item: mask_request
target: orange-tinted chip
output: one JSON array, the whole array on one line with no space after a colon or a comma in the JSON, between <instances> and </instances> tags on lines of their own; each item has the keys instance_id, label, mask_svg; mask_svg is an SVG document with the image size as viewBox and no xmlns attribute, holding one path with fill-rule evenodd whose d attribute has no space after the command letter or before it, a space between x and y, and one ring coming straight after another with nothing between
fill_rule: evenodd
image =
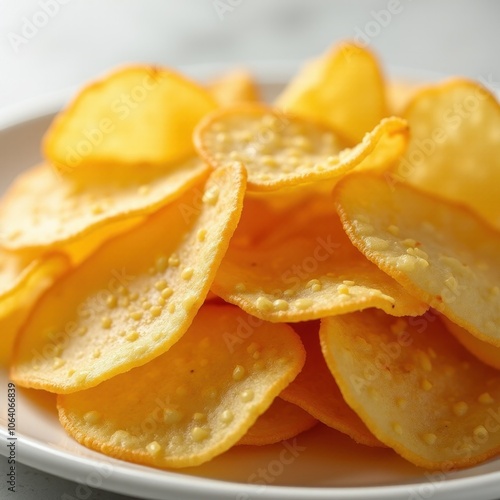
<instances>
[{"instance_id":1,"label":"orange-tinted chip","mask_svg":"<svg viewBox=\"0 0 500 500\"><path fill-rule=\"evenodd\" d=\"M48 390L54 392L67 393L89 388L113 376L145 363L166 351L183 335L205 299L218 266L225 252L240 215L245 186L245 173L241 168L233 167L217 171L138 227L109 241L78 268L60 280L38 303L21 332L13 360L11 376L20 385Z\"/></svg>"},{"instance_id":2,"label":"orange-tinted chip","mask_svg":"<svg viewBox=\"0 0 500 500\"><path fill-rule=\"evenodd\" d=\"M500 176L500 106L496 98L479 84L461 79L455 79L422 90L416 94L403 115L411 127L411 139L407 151L399 163L395 165L393 182L408 182L426 191L467 205L500 230L500 198L499 194Z\"/></svg>"},{"instance_id":3,"label":"orange-tinted chip","mask_svg":"<svg viewBox=\"0 0 500 500\"><path fill-rule=\"evenodd\" d=\"M301 372L291 384L285 388L280 397L302 408L325 425L340 431L348 435L358 443L370 446L384 446L368 429L358 416L346 403L335 380L327 366L321 350L318 334L318 321L308 323L297 323L292 326L299 334L306 351L306 362Z\"/></svg>"},{"instance_id":4,"label":"orange-tinted chip","mask_svg":"<svg viewBox=\"0 0 500 500\"><path fill-rule=\"evenodd\" d=\"M221 106L226 106L244 102L254 102L259 101L259 93L257 84L250 73L243 69L235 69L224 74L220 77L209 84L208 89L210 93Z\"/></svg>"},{"instance_id":5,"label":"orange-tinted chip","mask_svg":"<svg viewBox=\"0 0 500 500\"><path fill-rule=\"evenodd\" d=\"M272 404L258 419L255 423L240 440L238 444L243 445L249 445L262 446L279 442L293 437L312 428L318 422L315 418L295 404L290 403L278 397L274 400Z\"/></svg>"},{"instance_id":6,"label":"orange-tinted chip","mask_svg":"<svg viewBox=\"0 0 500 500\"><path fill-rule=\"evenodd\" d=\"M100 170L92 169L83 169L64 176L57 175L49 164L42 164L22 174L14 183L0 205L0 223L4 229L0 244L11 249L60 247L90 231L116 221L128 219L152 212L168 202L175 199L196 183L208 171L208 167L198 159L194 158L183 163L166 167L137 168L124 170L115 166Z\"/></svg>"},{"instance_id":7,"label":"orange-tinted chip","mask_svg":"<svg viewBox=\"0 0 500 500\"><path fill-rule=\"evenodd\" d=\"M341 43L320 58L308 63L290 83L276 101L277 107L299 115L328 123L346 137L351 145L358 143L366 133L373 129L387 113L384 84L379 63L371 52L352 43Z\"/></svg>"},{"instance_id":8,"label":"orange-tinted chip","mask_svg":"<svg viewBox=\"0 0 500 500\"><path fill-rule=\"evenodd\" d=\"M410 186L389 184L382 178L368 173L351 175L340 182L335 191L337 206L346 230L353 243L372 261L401 284L413 295L436 309L483 341L500 347L500 269L498 262L500 243L500 234L463 207L434 197Z\"/></svg>"},{"instance_id":9,"label":"orange-tinted chip","mask_svg":"<svg viewBox=\"0 0 500 500\"><path fill-rule=\"evenodd\" d=\"M268 321L277 322L298 322L377 306L392 315L419 315L426 311L427 306L411 296L395 281L367 260L351 243L345 233L338 217L334 212L331 197L324 199L318 197L309 204L301 205L288 213L288 218L267 237L246 246L231 245L219 269L212 287L214 292L228 302L236 304L248 313Z\"/></svg>"},{"instance_id":10,"label":"orange-tinted chip","mask_svg":"<svg viewBox=\"0 0 500 500\"><path fill-rule=\"evenodd\" d=\"M384 119L353 148L347 148L345 143L335 131L321 124L305 118L283 113L260 104L247 104L219 109L202 120L195 131L194 140L198 151L203 158L215 168L237 162L244 164L248 171L249 191L268 191L326 179L338 178L355 168L383 169L390 166L404 151L408 138L408 129L405 121L395 117Z\"/></svg>"},{"instance_id":11,"label":"orange-tinted chip","mask_svg":"<svg viewBox=\"0 0 500 500\"><path fill-rule=\"evenodd\" d=\"M473 465L500 452L500 373L477 360L460 345L435 316L405 319L395 319L379 311L365 311L323 319L320 331L322 346L328 365L335 377L345 399L378 438L408 460L421 467L445 470Z\"/></svg>"},{"instance_id":12,"label":"orange-tinted chip","mask_svg":"<svg viewBox=\"0 0 500 500\"><path fill-rule=\"evenodd\" d=\"M252 337L229 349L223 334L237 329L241 322L248 323L249 317L236 308L229 306L203 306L184 336L167 352L146 365L122 374L91 389L58 397L60 419L68 433L84 445L115 457L159 467L182 467L198 465L224 452L240 440L268 408L279 393L298 374L304 363L305 355L300 339L288 325L263 324L253 328Z\"/></svg>"},{"instance_id":13,"label":"orange-tinted chip","mask_svg":"<svg viewBox=\"0 0 500 500\"><path fill-rule=\"evenodd\" d=\"M147 66L135 66L119 70L85 88L66 109L56 117L44 140L43 148L46 158L62 171L71 171L80 167L147 165L162 165L185 158L193 152L191 135L196 124L205 114L216 108L216 103L206 90L182 76L163 68Z\"/></svg>"}]
</instances>

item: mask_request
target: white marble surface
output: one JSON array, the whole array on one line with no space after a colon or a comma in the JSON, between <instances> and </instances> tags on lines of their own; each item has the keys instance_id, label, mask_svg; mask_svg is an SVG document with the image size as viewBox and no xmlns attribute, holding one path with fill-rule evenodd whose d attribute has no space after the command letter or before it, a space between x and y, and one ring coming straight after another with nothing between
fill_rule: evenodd
<instances>
[{"instance_id":1,"label":"white marble surface","mask_svg":"<svg viewBox=\"0 0 500 500\"><path fill-rule=\"evenodd\" d=\"M129 62L144 61L174 66L200 63L225 62L229 64L240 64L250 60L302 59L315 55L338 39L357 37L381 54L386 64L449 74L461 74L490 82L493 87L500 88L500 61L497 54L500 44L500 2L452 0L437 2L429 0L384 0L355 2L351 0L225 0L221 2L206 0L0 0L0 117L11 107L66 87L80 84L116 65ZM77 485L23 466L18 467L19 492L13 497L28 500L74 498ZM88 500L106 499L117 500L125 497L92 489ZM382 19L376 13L387 9L392 2L398 12ZM3 479L0 483L0 498L8 498ZM223 4L237 6L223 13L216 11Z\"/></svg>"}]
</instances>

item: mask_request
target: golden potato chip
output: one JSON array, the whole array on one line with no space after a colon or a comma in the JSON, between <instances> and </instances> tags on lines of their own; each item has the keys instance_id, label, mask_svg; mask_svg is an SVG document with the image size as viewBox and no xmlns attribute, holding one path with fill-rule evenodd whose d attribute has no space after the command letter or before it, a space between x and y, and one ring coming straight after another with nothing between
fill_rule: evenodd
<instances>
[{"instance_id":1,"label":"golden potato chip","mask_svg":"<svg viewBox=\"0 0 500 500\"><path fill-rule=\"evenodd\" d=\"M404 319L394 319L379 311L365 311L323 319L320 331L322 346L327 362L348 404L357 412L368 427L379 439L412 463L425 468L445 470L473 465L500 452L500 373L477 360L458 343L435 316Z\"/></svg>"},{"instance_id":2,"label":"golden potato chip","mask_svg":"<svg viewBox=\"0 0 500 500\"><path fill-rule=\"evenodd\" d=\"M4 285L0 299L0 341L2 345L0 352L0 366L5 366L10 359L16 336L34 304L43 292L53 284L56 279L69 269L70 263L66 255L54 253L33 258L23 270L21 263L27 260L17 255L1 251L4 272L0 271L0 282ZM9 275L16 267L20 270L18 276ZM10 282L11 287L6 289L5 285ZM1 279L5 277L5 284Z\"/></svg>"},{"instance_id":3,"label":"golden potato chip","mask_svg":"<svg viewBox=\"0 0 500 500\"><path fill-rule=\"evenodd\" d=\"M431 306L480 339L493 345L500 346L500 269L498 262L500 235L476 216L463 207L441 200L404 184L390 185L380 177L367 173L359 173L342 180L335 190L337 207L346 231L354 244L373 262L402 285L413 295Z\"/></svg>"},{"instance_id":4,"label":"golden potato chip","mask_svg":"<svg viewBox=\"0 0 500 500\"><path fill-rule=\"evenodd\" d=\"M423 89L416 94L403 115L409 122L412 134L408 148L402 159L393 168L393 182L408 182L428 192L465 204L500 229L500 199L498 187L500 183L500 106L497 100L492 94L479 84L461 79L456 79Z\"/></svg>"},{"instance_id":5,"label":"golden potato chip","mask_svg":"<svg viewBox=\"0 0 500 500\"><path fill-rule=\"evenodd\" d=\"M117 236L130 230L147 219L147 215L142 215L104 224L91 231L86 233L74 240L70 240L68 243L62 244L58 250L68 256L74 266L78 265L95 252L101 246L107 241Z\"/></svg>"},{"instance_id":6,"label":"golden potato chip","mask_svg":"<svg viewBox=\"0 0 500 500\"><path fill-rule=\"evenodd\" d=\"M33 259L29 256L23 256L8 252L0 248L0 300L13 293L18 289L24 286L25 281L36 271L38 263L36 259Z\"/></svg>"},{"instance_id":7,"label":"golden potato chip","mask_svg":"<svg viewBox=\"0 0 500 500\"><path fill-rule=\"evenodd\" d=\"M338 178L356 167L379 169L387 167L397 159L405 149L408 138L408 129L405 121L395 117L384 119L353 148L349 148L335 131L321 124L308 119L284 113L261 104L244 104L217 110L204 118L195 130L194 141L199 154L212 166L217 167L238 162L244 164L248 171L249 191L270 191L285 187L327 179Z\"/></svg>"},{"instance_id":8,"label":"golden potato chip","mask_svg":"<svg viewBox=\"0 0 500 500\"><path fill-rule=\"evenodd\" d=\"M178 197L197 182L209 169L200 159L193 159L175 166L138 168L124 170L114 166L99 170L91 169L83 169L64 176L57 175L49 164L42 164L22 174L13 184L0 205L0 225L4 228L0 244L9 249L44 248L63 245L89 231L108 223L153 212L164 204Z\"/></svg>"},{"instance_id":9,"label":"golden potato chip","mask_svg":"<svg viewBox=\"0 0 500 500\"><path fill-rule=\"evenodd\" d=\"M183 337L167 352L145 365L115 377L91 389L58 397L60 420L68 433L85 446L115 457L158 467L183 467L199 465L224 452L239 441L280 392L300 372L306 355L299 339L290 327L283 325L262 324L252 329L252 337L231 348L225 342L224 333L237 330L241 321L247 324L249 317L241 311L231 306L204 306L200 310L193 323Z\"/></svg>"},{"instance_id":10,"label":"golden potato chip","mask_svg":"<svg viewBox=\"0 0 500 500\"><path fill-rule=\"evenodd\" d=\"M309 320L371 307L378 307L393 315L419 315L426 311L427 306L411 296L395 281L366 259L349 241L333 208L333 201L330 197L313 199L312 206L303 205L288 213L288 221L284 220L281 227L276 227L269 237L244 247L231 244L221 264L212 287L214 292L228 302L235 304L256 317L273 322L293 322Z\"/></svg>"},{"instance_id":11,"label":"golden potato chip","mask_svg":"<svg viewBox=\"0 0 500 500\"><path fill-rule=\"evenodd\" d=\"M278 229L290 228L289 219L291 211L299 212L299 207L311 201L315 196L319 196L322 192L330 194L333 186L327 181L289 188L283 188L271 193L263 192L246 193L241 218L231 241L231 246L244 247L264 241L269 242ZM326 184L330 189L322 190Z\"/></svg>"},{"instance_id":12,"label":"golden potato chip","mask_svg":"<svg viewBox=\"0 0 500 500\"><path fill-rule=\"evenodd\" d=\"M146 165L161 165L182 159L193 153L192 132L198 121L207 113L216 108L216 103L206 90L182 76L163 68L148 66L135 66L119 70L88 86L78 94L72 103L56 117L44 139L43 148L45 157L63 172L82 167Z\"/></svg>"},{"instance_id":13,"label":"golden potato chip","mask_svg":"<svg viewBox=\"0 0 500 500\"><path fill-rule=\"evenodd\" d=\"M89 388L113 376L145 363L166 351L184 334L207 295L217 268L225 252L240 215L245 185L245 173L242 168L233 167L217 171L139 226L105 244L79 267L57 282L38 303L21 332L13 358L11 378L20 385L61 393L67 393Z\"/></svg>"},{"instance_id":14,"label":"golden potato chip","mask_svg":"<svg viewBox=\"0 0 500 500\"><path fill-rule=\"evenodd\" d=\"M306 361L301 373L281 392L280 397L300 407L324 424L341 432L348 435L358 443L379 448L384 446L368 429L358 416L346 403L335 380L326 363L321 350L318 333L319 322L309 322L292 324L295 331L299 334L306 351Z\"/></svg>"},{"instance_id":15,"label":"golden potato chip","mask_svg":"<svg viewBox=\"0 0 500 500\"><path fill-rule=\"evenodd\" d=\"M348 139L350 145L356 144L388 114L385 96L384 82L378 61L371 52L352 43L343 43L333 47L323 56L305 65L300 72L288 85L276 101L277 107L304 117L326 122Z\"/></svg>"},{"instance_id":16,"label":"golden potato chip","mask_svg":"<svg viewBox=\"0 0 500 500\"><path fill-rule=\"evenodd\" d=\"M238 444L243 445L247 445L262 446L272 444L295 437L299 434L312 428L318 421L307 412L296 405L288 402L279 397L274 400L272 404L257 420L247 432L240 440Z\"/></svg>"},{"instance_id":17,"label":"golden potato chip","mask_svg":"<svg viewBox=\"0 0 500 500\"><path fill-rule=\"evenodd\" d=\"M386 90L387 90L387 95L389 114L398 116L402 116L408 104L421 87L421 84L410 80L396 79L388 82Z\"/></svg>"},{"instance_id":18,"label":"golden potato chip","mask_svg":"<svg viewBox=\"0 0 500 500\"><path fill-rule=\"evenodd\" d=\"M244 69L233 69L210 83L207 88L216 102L223 106L231 105L244 102L256 102L260 100L259 97L258 85L250 73Z\"/></svg>"},{"instance_id":19,"label":"golden potato chip","mask_svg":"<svg viewBox=\"0 0 500 500\"><path fill-rule=\"evenodd\" d=\"M496 347L480 340L468 332L468 331L452 322L446 317L441 315L441 319L450 333L452 333L457 340L471 353L477 358L488 365L499 370L500 370L500 347Z\"/></svg>"}]
</instances>

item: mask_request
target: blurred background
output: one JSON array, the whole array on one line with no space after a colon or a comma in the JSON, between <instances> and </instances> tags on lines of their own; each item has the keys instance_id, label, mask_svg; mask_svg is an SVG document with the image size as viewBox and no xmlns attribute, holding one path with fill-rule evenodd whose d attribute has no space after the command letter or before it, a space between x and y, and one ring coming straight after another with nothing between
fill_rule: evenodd
<instances>
[{"instance_id":1,"label":"blurred background","mask_svg":"<svg viewBox=\"0 0 500 500\"><path fill-rule=\"evenodd\" d=\"M381 55L386 65L449 74L461 74L494 82L500 79L500 63L497 55L500 44L500 3L496 1L445 0L438 3L431 0L378 0L366 1L334 0L121 0L0 0L0 111L7 106L70 86L78 85L119 64L138 61L154 62L176 67L202 63L240 64L249 61L303 60L317 54L339 39L350 38L369 46Z\"/></svg>"},{"instance_id":2,"label":"blurred background","mask_svg":"<svg viewBox=\"0 0 500 500\"><path fill-rule=\"evenodd\" d=\"M319 54L336 41L348 38L376 50L386 66L411 75L458 74L470 76L500 91L500 60L497 53L500 43L500 1L443 0L439 3L429 0L184 0L0 0L0 119L14 107L27 106L65 88L78 86L117 65L133 62L150 62L176 67L221 64L228 67L246 65L253 66L261 60L271 72L282 61L289 61L288 67L298 67L303 60ZM19 490L17 499L63 498L66 493L75 491L77 485L19 464L18 471ZM126 498L94 489L84 498L92 500ZM2 489L6 484L1 481L0 497L4 498Z\"/></svg>"}]
</instances>

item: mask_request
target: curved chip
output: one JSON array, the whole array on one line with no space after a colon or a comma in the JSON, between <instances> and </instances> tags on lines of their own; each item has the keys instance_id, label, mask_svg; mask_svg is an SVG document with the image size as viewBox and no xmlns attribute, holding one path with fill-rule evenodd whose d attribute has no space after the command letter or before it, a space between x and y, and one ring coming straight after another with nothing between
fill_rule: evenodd
<instances>
[{"instance_id":1,"label":"curved chip","mask_svg":"<svg viewBox=\"0 0 500 500\"><path fill-rule=\"evenodd\" d=\"M75 171L68 175L60 176L55 173L49 164L42 164L22 174L14 183L0 204L0 225L4 228L0 244L9 249L15 249L60 247L90 231L109 223L150 213L179 196L196 183L208 171L208 167L196 157L178 165L165 167L136 168L124 170L115 166L99 170L90 169Z\"/></svg>"},{"instance_id":2,"label":"curved chip","mask_svg":"<svg viewBox=\"0 0 500 500\"><path fill-rule=\"evenodd\" d=\"M388 114L383 78L378 61L371 52L353 43L343 43L333 47L328 53L304 66L299 73L288 85L276 101L276 106L284 110L309 118L326 122L345 136L351 144L356 144Z\"/></svg>"},{"instance_id":3,"label":"curved chip","mask_svg":"<svg viewBox=\"0 0 500 500\"><path fill-rule=\"evenodd\" d=\"M222 107L244 102L259 102L259 92L257 83L249 72L244 69L234 69L222 75L213 81L208 86L208 90L218 104L219 103Z\"/></svg>"},{"instance_id":4,"label":"curved chip","mask_svg":"<svg viewBox=\"0 0 500 500\"><path fill-rule=\"evenodd\" d=\"M183 467L199 465L224 452L240 440L261 414L265 412L279 393L299 372L304 362L305 354L299 338L291 328L285 325L262 324L252 329L252 337L229 350L223 334L237 330L240 322L248 323L249 317L232 306L203 306L186 333L169 351L145 365L111 379L94 388L58 398L60 420L68 433L85 446L118 458L159 467Z\"/></svg>"},{"instance_id":5,"label":"curved chip","mask_svg":"<svg viewBox=\"0 0 500 500\"><path fill-rule=\"evenodd\" d=\"M420 315L427 309L426 305L410 296L399 284L366 259L351 243L334 211L331 196L324 200L318 197L309 205L300 205L296 210L288 212L288 220L283 221L281 227L277 226L268 237L244 247L231 243L218 271L212 287L214 292L228 302L235 304L250 314L271 322L293 322L309 320L371 307L378 307L393 315ZM273 220L272 217L261 217L265 220Z\"/></svg>"},{"instance_id":6,"label":"curved chip","mask_svg":"<svg viewBox=\"0 0 500 500\"><path fill-rule=\"evenodd\" d=\"M285 400L296 405L304 410L324 424L343 433L348 435L359 444L376 447L381 447L385 446L373 435L355 412L346 403L335 380L326 363L321 350L318 333L318 322L312 323L298 323L293 325L294 330L299 334L306 351L306 362L301 372L283 391L279 396Z\"/></svg>"},{"instance_id":7,"label":"curved chip","mask_svg":"<svg viewBox=\"0 0 500 500\"><path fill-rule=\"evenodd\" d=\"M493 346L490 344L482 341L469 333L468 331L452 322L444 316L441 316L441 319L450 333L452 333L454 336L467 350L484 363L496 369L500 370L500 347Z\"/></svg>"},{"instance_id":8,"label":"curved chip","mask_svg":"<svg viewBox=\"0 0 500 500\"><path fill-rule=\"evenodd\" d=\"M5 366L10 359L16 336L35 303L42 293L52 285L56 279L69 269L70 263L67 257L63 254L53 253L33 258L23 270L20 264L27 261L16 255L0 251L6 273L1 273L1 276L6 278L6 282L10 281L11 287L6 289L4 285L2 296L0 294L0 341L2 345L0 352L0 365ZM21 270L16 279L12 280L7 280L8 273L13 271L16 267ZM15 277L11 274L10 278Z\"/></svg>"},{"instance_id":9,"label":"curved chip","mask_svg":"<svg viewBox=\"0 0 500 500\"><path fill-rule=\"evenodd\" d=\"M379 311L365 311L323 319L320 334L324 355L346 400L378 438L412 463L425 468L445 470L473 465L500 453L500 373L477 360L459 344L436 317L426 318L394 319Z\"/></svg>"},{"instance_id":10,"label":"curved chip","mask_svg":"<svg viewBox=\"0 0 500 500\"><path fill-rule=\"evenodd\" d=\"M17 344L12 365L11 378L20 385L61 393L68 393L92 387L113 376L144 364L169 349L185 332L207 295L217 268L225 252L240 215L245 186L245 172L242 168L233 167L214 172L207 181L199 184L136 228L107 242L78 268L60 280L38 303L24 327Z\"/></svg>"},{"instance_id":11,"label":"curved chip","mask_svg":"<svg viewBox=\"0 0 500 500\"><path fill-rule=\"evenodd\" d=\"M38 265L38 261L32 258L29 255L25 256L6 251L0 248L0 301L24 286L29 277L36 271Z\"/></svg>"},{"instance_id":12,"label":"curved chip","mask_svg":"<svg viewBox=\"0 0 500 500\"><path fill-rule=\"evenodd\" d=\"M272 404L257 420L254 424L240 440L237 444L244 445L264 446L289 439L314 427L318 422L315 418L295 404L290 403L278 397L274 400Z\"/></svg>"},{"instance_id":13,"label":"curved chip","mask_svg":"<svg viewBox=\"0 0 500 500\"><path fill-rule=\"evenodd\" d=\"M217 110L203 119L195 130L194 141L199 154L215 168L237 162L244 164L248 171L249 191L270 191L285 187L327 179L338 178L356 167L361 168L383 169L393 163L405 149L408 138L408 129L405 121L395 117L384 119L353 148L349 148L336 132L326 126L308 119L284 113L260 104L244 104Z\"/></svg>"},{"instance_id":14,"label":"curved chip","mask_svg":"<svg viewBox=\"0 0 500 500\"><path fill-rule=\"evenodd\" d=\"M403 114L404 118L408 120L412 133L408 148L402 159L393 168L394 182L407 182L429 192L467 205L500 230L500 199L498 187L500 183L500 106L496 98L482 86L474 82L461 79L456 79L426 88L417 93Z\"/></svg>"},{"instance_id":15,"label":"curved chip","mask_svg":"<svg viewBox=\"0 0 500 500\"><path fill-rule=\"evenodd\" d=\"M404 184L389 185L383 178L367 173L358 173L340 182L334 192L338 210L346 230L353 243L373 262L402 285L413 295L434 308L481 340L500 347L500 267L498 263L500 244L500 233L495 231L476 216L463 207L439 199Z\"/></svg>"},{"instance_id":16,"label":"curved chip","mask_svg":"<svg viewBox=\"0 0 500 500\"><path fill-rule=\"evenodd\" d=\"M192 132L198 121L207 113L216 108L216 103L206 90L182 76L164 68L149 66L134 66L121 69L88 86L79 93L71 104L57 116L44 138L43 147L45 157L64 173L81 167L151 165L161 165L182 159L193 153Z\"/></svg>"}]
</instances>

